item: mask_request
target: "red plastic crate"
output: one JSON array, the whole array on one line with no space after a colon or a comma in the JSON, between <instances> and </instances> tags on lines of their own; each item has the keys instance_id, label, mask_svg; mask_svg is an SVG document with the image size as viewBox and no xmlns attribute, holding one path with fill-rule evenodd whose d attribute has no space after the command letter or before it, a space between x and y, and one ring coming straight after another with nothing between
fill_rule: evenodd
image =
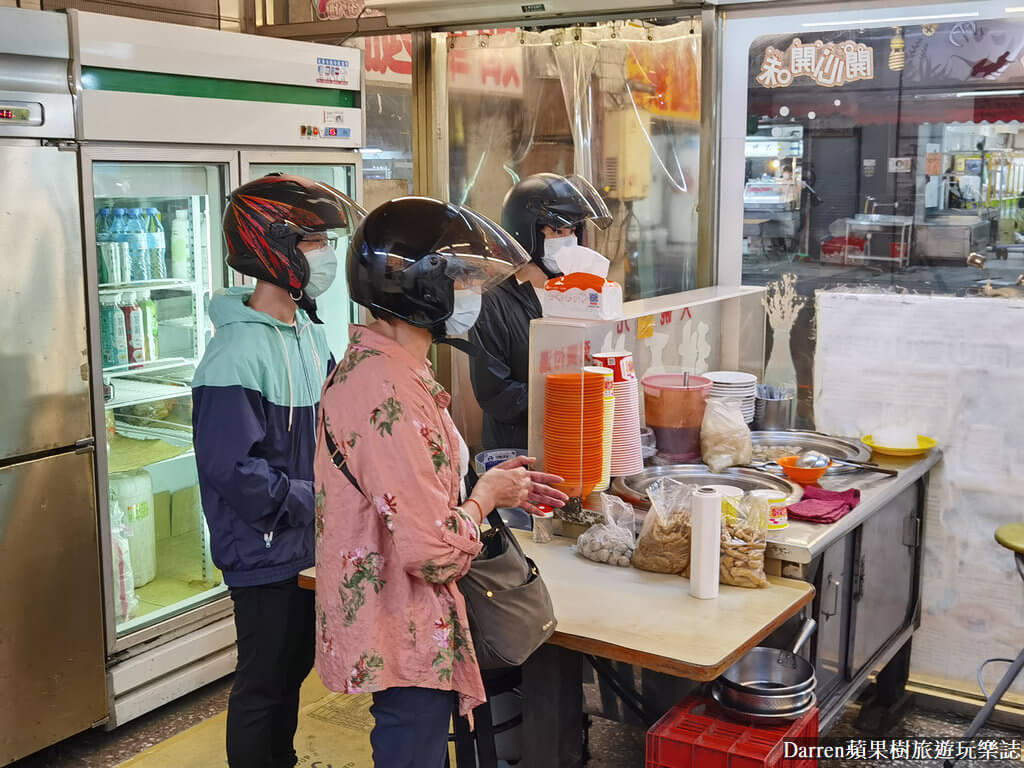
<instances>
[{"instance_id":1,"label":"red plastic crate","mask_svg":"<svg viewBox=\"0 0 1024 768\"><path fill-rule=\"evenodd\" d=\"M817 768L817 759L785 759L782 740L787 739L812 739L818 737L818 708L814 709L795 722L781 726L761 727L742 724L731 720L713 700L692 696L679 703L650 729L646 738L646 768Z\"/></svg>"}]
</instances>

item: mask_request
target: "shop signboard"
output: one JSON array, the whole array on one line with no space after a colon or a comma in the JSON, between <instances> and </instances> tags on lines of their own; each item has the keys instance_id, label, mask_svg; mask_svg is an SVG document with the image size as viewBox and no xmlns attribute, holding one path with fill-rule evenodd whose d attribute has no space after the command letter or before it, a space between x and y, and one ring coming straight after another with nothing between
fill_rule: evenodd
<instances>
[{"instance_id":1,"label":"shop signboard","mask_svg":"<svg viewBox=\"0 0 1024 768\"><path fill-rule=\"evenodd\" d=\"M835 87L858 81L874 79L874 50L870 46L849 40L833 43L823 43L820 39L808 44L796 37L785 52L769 45L765 50L756 82L764 88L787 88L798 78L807 78L820 86Z\"/></svg>"},{"instance_id":2,"label":"shop signboard","mask_svg":"<svg viewBox=\"0 0 1024 768\"><path fill-rule=\"evenodd\" d=\"M448 51L448 82L450 90L486 93L494 95L521 96L523 91L524 71L522 46L514 45L509 47L495 46L467 49L458 48ZM410 34L398 34L367 37L365 41L365 66L367 82L371 84L410 85L412 80L412 39ZM507 34L515 30L493 30L490 34Z\"/></svg>"}]
</instances>

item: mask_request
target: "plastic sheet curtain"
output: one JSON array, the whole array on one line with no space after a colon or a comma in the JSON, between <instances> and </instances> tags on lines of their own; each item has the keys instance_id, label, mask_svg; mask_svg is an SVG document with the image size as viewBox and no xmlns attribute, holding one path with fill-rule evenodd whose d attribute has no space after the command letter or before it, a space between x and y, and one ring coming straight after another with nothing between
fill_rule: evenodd
<instances>
[{"instance_id":1,"label":"plastic sheet curtain","mask_svg":"<svg viewBox=\"0 0 1024 768\"><path fill-rule=\"evenodd\" d=\"M623 284L627 300L674 293L696 287L696 213L699 160L699 28L689 19L661 27L623 21L534 32L495 30L448 36L447 85L451 198L500 221L502 202L507 191L522 177L538 172L579 173L601 190L616 221L606 232L588 231L585 243L603 253L612 263L610 278Z\"/></svg>"}]
</instances>

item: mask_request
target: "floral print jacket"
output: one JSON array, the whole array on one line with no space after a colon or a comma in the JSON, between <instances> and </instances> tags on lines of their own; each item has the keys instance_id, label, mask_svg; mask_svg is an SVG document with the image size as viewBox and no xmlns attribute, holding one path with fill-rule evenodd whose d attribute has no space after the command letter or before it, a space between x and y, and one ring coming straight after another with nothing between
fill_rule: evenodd
<instances>
[{"instance_id":1,"label":"floral print jacket","mask_svg":"<svg viewBox=\"0 0 1024 768\"><path fill-rule=\"evenodd\" d=\"M468 627L464 598L456 586L481 548L479 528L458 508L460 480L459 436L446 409L451 398L433 377L426 361L418 360L396 342L365 327L353 325L349 349L323 387L315 468L317 591L317 669L328 689L350 693L373 692L393 687L422 687L459 692L462 712L467 714L486 698ZM325 444L325 429L329 431L361 489L361 494L333 463Z\"/></svg>"}]
</instances>

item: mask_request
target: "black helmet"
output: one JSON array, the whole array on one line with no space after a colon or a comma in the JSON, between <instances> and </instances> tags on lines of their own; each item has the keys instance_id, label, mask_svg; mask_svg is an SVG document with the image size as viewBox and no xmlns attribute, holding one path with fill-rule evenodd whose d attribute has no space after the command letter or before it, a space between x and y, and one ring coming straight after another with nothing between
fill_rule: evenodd
<instances>
[{"instance_id":1,"label":"black helmet","mask_svg":"<svg viewBox=\"0 0 1024 768\"><path fill-rule=\"evenodd\" d=\"M541 173L524 178L508 192L503 203L502 216L502 226L514 236L532 258L537 259L543 254L540 230L545 225L555 228L573 227L577 236L581 238L584 221L590 220L601 229L607 228L613 220L606 205L594 187L580 176L566 177L551 173Z\"/></svg>"},{"instance_id":2,"label":"black helmet","mask_svg":"<svg viewBox=\"0 0 1024 768\"><path fill-rule=\"evenodd\" d=\"M359 225L350 242L347 264L347 279L352 300L378 315L387 314L416 326L429 329L435 338L443 338L445 322L453 313L455 288L475 290L482 293L509 277L530 260L528 256L510 235L490 220L468 208L424 197L404 197L383 204L371 212Z\"/></svg>"},{"instance_id":3,"label":"black helmet","mask_svg":"<svg viewBox=\"0 0 1024 768\"><path fill-rule=\"evenodd\" d=\"M301 177L273 173L243 185L233 191L223 217L223 226L228 252L227 264L240 273L275 284L288 290L299 305L316 321L316 301L305 295L304 289L311 274L309 264L297 245L303 237L312 233L339 230L338 235L347 236L367 213L359 205L332 187Z\"/></svg>"}]
</instances>

